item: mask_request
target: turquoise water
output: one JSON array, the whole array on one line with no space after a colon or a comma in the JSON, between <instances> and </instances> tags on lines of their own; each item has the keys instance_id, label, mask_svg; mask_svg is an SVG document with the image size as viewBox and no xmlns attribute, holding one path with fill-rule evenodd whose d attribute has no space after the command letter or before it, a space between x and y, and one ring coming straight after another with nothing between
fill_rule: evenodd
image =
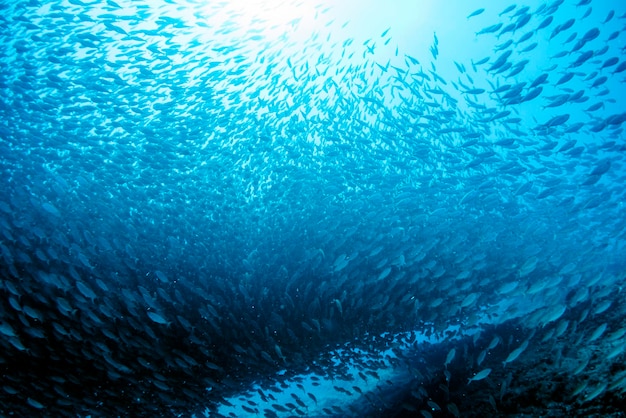
<instances>
[{"instance_id":1,"label":"turquoise water","mask_svg":"<svg viewBox=\"0 0 626 418\"><path fill-rule=\"evenodd\" d=\"M392 2L150 1L32 1L0 3L0 276L0 413L9 416L354 416L619 415L626 385L623 295L626 232L624 151L625 7L616 1L585 0L519 3L451 1Z\"/></svg>"}]
</instances>

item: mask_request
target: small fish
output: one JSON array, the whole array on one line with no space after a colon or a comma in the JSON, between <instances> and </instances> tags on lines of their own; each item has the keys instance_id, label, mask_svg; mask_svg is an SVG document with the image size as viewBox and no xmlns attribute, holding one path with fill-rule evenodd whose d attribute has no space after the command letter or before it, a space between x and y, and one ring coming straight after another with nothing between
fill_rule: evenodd
<instances>
[{"instance_id":1,"label":"small fish","mask_svg":"<svg viewBox=\"0 0 626 418\"><path fill-rule=\"evenodd\" d=\"M599 36L600 32L601 31L597 28L593 28L588 31L585 34L581 40L588 42L593 40Z\"/></svg>"},{"instance_id":2,"label":"small fish","mask_svg":"<svg viewBox=\"0 0 626 418\"><path fill-rule=\"evenodd\" d=\"M536 42L531 44L525 48L519 51L521 53L529 52L536 48L538 45L538 43Z\"/></svg>"},{"instance_id":3,"label":"small fish","mask_svg":"<svg viewBox=\"0 0 626 418\"><path fill-rule=\"evenodd\" d=\"M533 88L545 83L546 83L548 76L548 75L549 74L545 73L536 78L530 86L529 88Z\"/></svg>"},{"instance_id":4,"label":"small fish","mask_svg":"<svg viewBox=\"0 0 626 418\"><path fill-rule=\"evenodd\" d=\"M501 29L503 25L503 23L499 23L488 27L484 28L480 31L475 34L478 35L491 33L494 33Z\"/></svg>"},{"instance_id":5,"label":"small fish","mask_svg":"<svg viewBox=\"0 0 626 418\"><path fill-rule=\"evenodd\" d=\"M609 50L609 46L607 45L604 46L604 47L599 50L598 50L594 52L594 56L600 56L605 54Z\"/></svg>"},{"instance_id":6,"label":"small fish","mask_svg":"<svg viewBox=\"0 0 626 418\"><path fill-rule=\"evenodd\" d=\"M576 60L576 61L571 64L570 64L569 68L575 68L580 66L593 57L594 53L593 51L584 51Z\"/></svg>"},{"instance_id":7,"label":"small fish","mask_svg":"<svg viewBox=\"0 0 626 418\"><path fill-rule=\"evenodd\" d=\"M523 342L521 346L511 352L508 356L503 362L503 365L506 366L506 364L511 362L515 360L525 351L528 346L528 340L527 340Z\"/></svg>"},{"instance_id":8,"label":"small fish","mask_svg":"<svg viewBox=\"0 0 626 418\"><path fill-rule=\"evenodd\" d=\"M46 408L39 402L29 397L28 399L27 397L27 403L32 407L36 409L42 409Z\"/></svg>"},{"instance_id":9,"label":"small fish","mask_svg":"<svg viewBox=\"0 0 626 418\"><path fill-rule=\"evenodd\" d=\"M507 33L513 32L515 31L517 27L516 23L511 23L503 28L498 35L498 39L503 35Z\"/></svg>"},{"instance_id":10,"label":"small fish","mask_svg":"<svg viewBox=\"0 0 626 418\"><path fill-rule=\"evenodd\" d=\"M611 160L607 158L598 163L590 175L592 176L597 175L595 176L600 176L608 172L611 166Z\"/></svg>"},{"instance_id":11,"label":"small fish","mask_svg":"<svg viewBox=\"0 0 626 418\"><path fill-rule=\"evenodd\" d=\"M516 45L517 45L526 41L530 39L534 34L533 32L528 32L522 36L516 43Z\"/></svg>"},{"instance_id":12,"label":"small fish","mask_svg":"<svg viewBox=\"0 0 626 418\"><path fill-rule=\"evenodd\" d=\"M93 290L90 287L80 281L76 283L76 285L80 293L87 298L91 300L94 300L97 296Z\"/></svg>"},{"instance_id":13,"label":"small fish","mask_svg":"<svg viewBox=\"0 0 626 418\"><path fill-rule=\"evenodd\" d=\"M504 10L498 15L501 16L508 13L512 11L517 7L516 4L512 4L504 9Z\"/></svg>"},{"instance_id":14,"label":"small fish","mask_svg":"<svg viewBox=\"0 0 626 418\"><path fill-rule=\"evenodd\" d=\"M51 214L56 217L60 217L61 215L60 211L53 205L47 202L46 202L42 204L42 208L47 212Z\"/></svg>"},{"instance_id":15,"label":"small fish","mask_svg":"<svg viewBox=\"0 0 626 418\"><path fill-rule=\"evenodd\" d=\"M543 87L539 86L530 91L523 97L522 98L522 102L526 102L535 98L539 96L543 90Z\"/></svg>"},{"instance_id":16,"label":"small fish","mask_svg":"<svg viewBox=\"0 0 626 418\"><path fill-rule=\"evenodd\" d=\"M596 388L587 395L583 401L586 403L589 402L594 399L605 391L607 387L609 382L604 382L599 384Z\"/></svg>"},{"instance_id":17,"label":"small fish","mask_svg":"<svg viewBox=\"0 0 626 418\"><path fill-rule=\"evenodd\" d=\"M604 323L594 330L594 331L587 340L587 343L592 342L598 339L605 331L608 325L607 323Z\"/></svg>"},{"instance_id":18,"label":"small fish","mask_svg":"<svg viewBox=\"0 0 626 418\"><path fill-rule=\"evenodd\" d=\"M530 21L531 17L531 15L529 14L523 14L518 20L515 25L515 30L521 29L522 28Z\"/></svg>"},{"instance_id":19,"label":"small fish","mask_svg":"<svg viewBox=\"0 0 626 418\"><path fill-rule=\"evenodd\" d=\"M601 69L602 69L616 65L619 61L619 58L615 57L613 57L606 60L601 67Z\"/></svg>"},{"instance_id":20,"label":"small fish","mask_svg":"<svg viewBox=\"0 0 626 418\"><path fill-rule=\"evenodd\" d=\"M551 127L558 126L563 124L569 120L570 116L569 114L563 114L565 115L560 115L554 117L544 124L544 126Z\"/></svg>"},{"instance_id":21,"label":"small fish","mask_svg":"<svg viewBox=\"0 0 626 418\"><path fill-rule=\"evenodd\" d=\"M615 70L614 70L612 74L615 74L620 73L626 70L626 61L625 61L621 63L620 63Z\"/></svg>"},{"instance_id":22,"label":"small fish","mask_svg":"<svg viewBox=\"0 0 626 418\"><path fill-rule=\"evenodd\" d=\"M591 106L584 111L588 112L592 112L600 109L604 107L604 103L603 102L599 102Z\"/></svg>"},{"instance_id":23,"label":"small fish","mask_svg":"<svg viewBox=\"0 0 626 418\"><path fill-rule=\"evenodd\" d=\"M153 322L164 325L168 324L168 321L160 315L154 312L150 311L148 311L147 314L148 316Z\"/></svg>"},{"instance_id":24,"label":"small fish","mask_svg":"<svg viewBox=\"0 0 626 418\"><path fill-rule=\"evenodd\" d=\"M553 16L549 16L543 20L536 29L537 31L545 28L551 24L553 20Z\"/></svg>"},{"instance_id":25,"label":"small fish","mask_svg":"<svg viewBox=\"0 0 626 418\"><path fill-rule=\"evenodd\" d=\"M608 77L604 76L597 78L592 85L591 88L595 88L600 86L605 83L608 79Z\"/></svg>"},{"instance_id":26,"label":"small fish","mask_svg":"<svg viewBox=\"0 0 626 418\"><path fill-rule=\"evenodd\" d=\"M169 281L166 275L162 272L158 270L155 273L155 274L160 281L164 283L168 283Z\"/></svg>"},{"instance_id":27,"label":"small fish","mask_svg":"<svg viewBox=\"0 0 626 418\"><path fill-rule=\"evenodd\" d=\"M494 348L500 343L501 339L499 336L495 336L490 343L488 347L488 350L490 350ZM529 183L532 185L532 182Z\"/></svg>"},{"instance_id":28,"label":"small fish","mask_svg":"<svg viewBox=\"0 0 626 418\"><path fill-rule=\"evenodd\" d=\"M467 20L468 19L472 17L477 16L483 13L486 10L483 8L479 8L467 16Z\"/></svg>"},{"instance_id":29,"label":"small fish","mask_svg":"<svg viewBox=\"0 0 626 418\"><path fill-rule=\"evenodd\" d=\"M465 94L469 94L476 95L481 94L485 92L485 89L479 88L473 88L462 92Z\"/></svg>"},{"instance_id":30,"label":"small fish","mask_svg":"<svg viewBox=\"0 0 626 418\"><path fill-rule=\"evenodd\" d=\"M7 323L2 323L0 326L0 333L7 337L15 337L16 335L15 330Z\"/></svg>"},{"instance_id":31,"label":"small fish","mask_svg":"<svg viewBox=\"0 0 626 418\"><path fill-rule=\"evenodd\" d=\"M491 57L486 57L474 63L473 61L473 65L477 65L476 66L484 64L488 62L490 58Z\"/></svg>"},{"instance_id":32,"label":"small fish","mask_svg":"<svg viewBox=\"0 0 626 418\"><path fill-rule=\"evenodd\" d=\"M612 33L611 33L607 39L607 42L615 39L619 36L620 32L621 31L616 31Z\"/></svg>"},{"instance_id":33,"label":"small fish","mask_svg":"<svg viewBox=\"0 0 626 418\"><path fill-rule=\"evenodd\" d=\"M513 44L513 40L509 40L504 43L499 45L497 45L494 47L494 51L501 51L506 49Z\"/></svg>"},{"instance_id":34,"label":"small fish","mask_svg":"<svg viewBox=\"0 0 626 418\"><path fill-rule=\"evenodd\" d=\"M473 377L469 379L468 380L468 384L469 384L474 381L477 381L482 380L489 376L492 370L491 368L486 368L478 373Z\"/></svg>"},{"instance_id":35,"label":"small fish","mask_svg":"<svg viewBox=\"0 0 626 418\"><path fill-rule=\"evenodd\" d=\"M571 72L564 74L556 83L557 86L565 83L569 81L573 78L575 74Z\"/></svg>"},{"instance_id":36,"label":"small fish","mask_svg":"<svg viewBox=\"0 0 626 418\"><path fill-rule=\"evenodd\" d=\"M575 32L571 34L569 38L566 39L563 43L563 44L567 44L575 39L577 36L578 35L577 32Z\"/></svg>"},{"instance_id":37,"label":"small fish","mask_svg":"<svg viewBox=\"0 0 626 418\"><path fill-rule=\"evenodd\" d=\"M456 352L455 348L452 348L448 353L446 357L446 359L444 365L447 369L447 367L453 360L456 354Z\"/></svg>"}]
</instances>

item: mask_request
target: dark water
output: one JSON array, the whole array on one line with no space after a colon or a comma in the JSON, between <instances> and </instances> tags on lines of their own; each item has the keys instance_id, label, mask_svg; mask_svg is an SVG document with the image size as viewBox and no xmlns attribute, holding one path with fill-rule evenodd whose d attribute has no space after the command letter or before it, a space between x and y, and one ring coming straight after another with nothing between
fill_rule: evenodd
<instances>
[{"instance_id":1,"label":"dark water","mask_svg":"<svg viewBox=\"0 0 626 418\"><path fill-rule=\"evenodd\" d=\"M626 262L625 153L626 7L615 1L581 0L507 4L498 2L338 3L124 1L1 2L0 6L0 414L7 416L554 416L621 416L626 382L623 292Z\"/></svg>"}]
</instances>

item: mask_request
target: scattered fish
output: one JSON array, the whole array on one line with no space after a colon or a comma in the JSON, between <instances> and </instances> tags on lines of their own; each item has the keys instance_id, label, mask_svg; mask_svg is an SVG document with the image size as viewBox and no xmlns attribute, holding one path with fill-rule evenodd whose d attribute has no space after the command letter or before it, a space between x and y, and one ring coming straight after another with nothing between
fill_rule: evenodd
<instances>
[{"instance_id":1,"label":"scattered fish","mask_svg":"<svg viewBox=\"0 0 626 418\"><path fill-rule=\"evenodd\" d=\"M302 16L277 20L277 10L262 4L253 16L229 3L70 1L4 3L0 20L5 48L0 67L0 180L0 365L0 405L16 416L145 416L375 416L398 413L461 416L463 411L480 411L480 401L496 416L509 405L521 405L543 376L568 376L564 389L583 414L617 415L616 403L626 391L626 375L619 370L625 354L622 297L624 261L624 82L623 11L589 0L512 5L488 12L486 6L460 15L446 14L459 40L476 33L475 45L459 53L446 29L435 21L429 50L395 41L396 25L381 15L362 42L350 36L351 24L338 18L333 7L312 4L312 13L287 1L280 10Z\"/></svg>"}]
</instances>

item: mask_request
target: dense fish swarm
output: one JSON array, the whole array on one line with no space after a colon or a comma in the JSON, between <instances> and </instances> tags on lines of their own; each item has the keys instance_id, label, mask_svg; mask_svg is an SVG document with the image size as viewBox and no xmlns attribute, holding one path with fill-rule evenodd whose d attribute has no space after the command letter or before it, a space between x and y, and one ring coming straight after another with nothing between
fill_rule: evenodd
<instances>
[{"instance_id":1,"label":"dense fish swarm","mask_svg":"<svg viewBox=\"0 0 626 418\"><path fill-rule=\"evenodd\" d=\"M624 297L626 222L624 17L626 8L619 2L559 0L457 11L463 37L486 46L487 55L451 60L465 46L448 44L438 31L428 49L408 52L392 43L393 26L363 41L346 35L348 26L332 20L333 9L309 5L308 16L277 24L230 9L227 2L51 1L23 0L0 4L0 413L4 416L173 416L212 410L212 416L269 416L484 416L502 413L535 413L528 404L565 415L615 413L626 392ZM355 405L330 405L316 389L326 385ZM237 403L227 400L241 393L257 393ZM437 337L438 343L418 343L422 334ZM303 39L294 40L311 23L315 29Z\"/></svg>"}]
</instances>

